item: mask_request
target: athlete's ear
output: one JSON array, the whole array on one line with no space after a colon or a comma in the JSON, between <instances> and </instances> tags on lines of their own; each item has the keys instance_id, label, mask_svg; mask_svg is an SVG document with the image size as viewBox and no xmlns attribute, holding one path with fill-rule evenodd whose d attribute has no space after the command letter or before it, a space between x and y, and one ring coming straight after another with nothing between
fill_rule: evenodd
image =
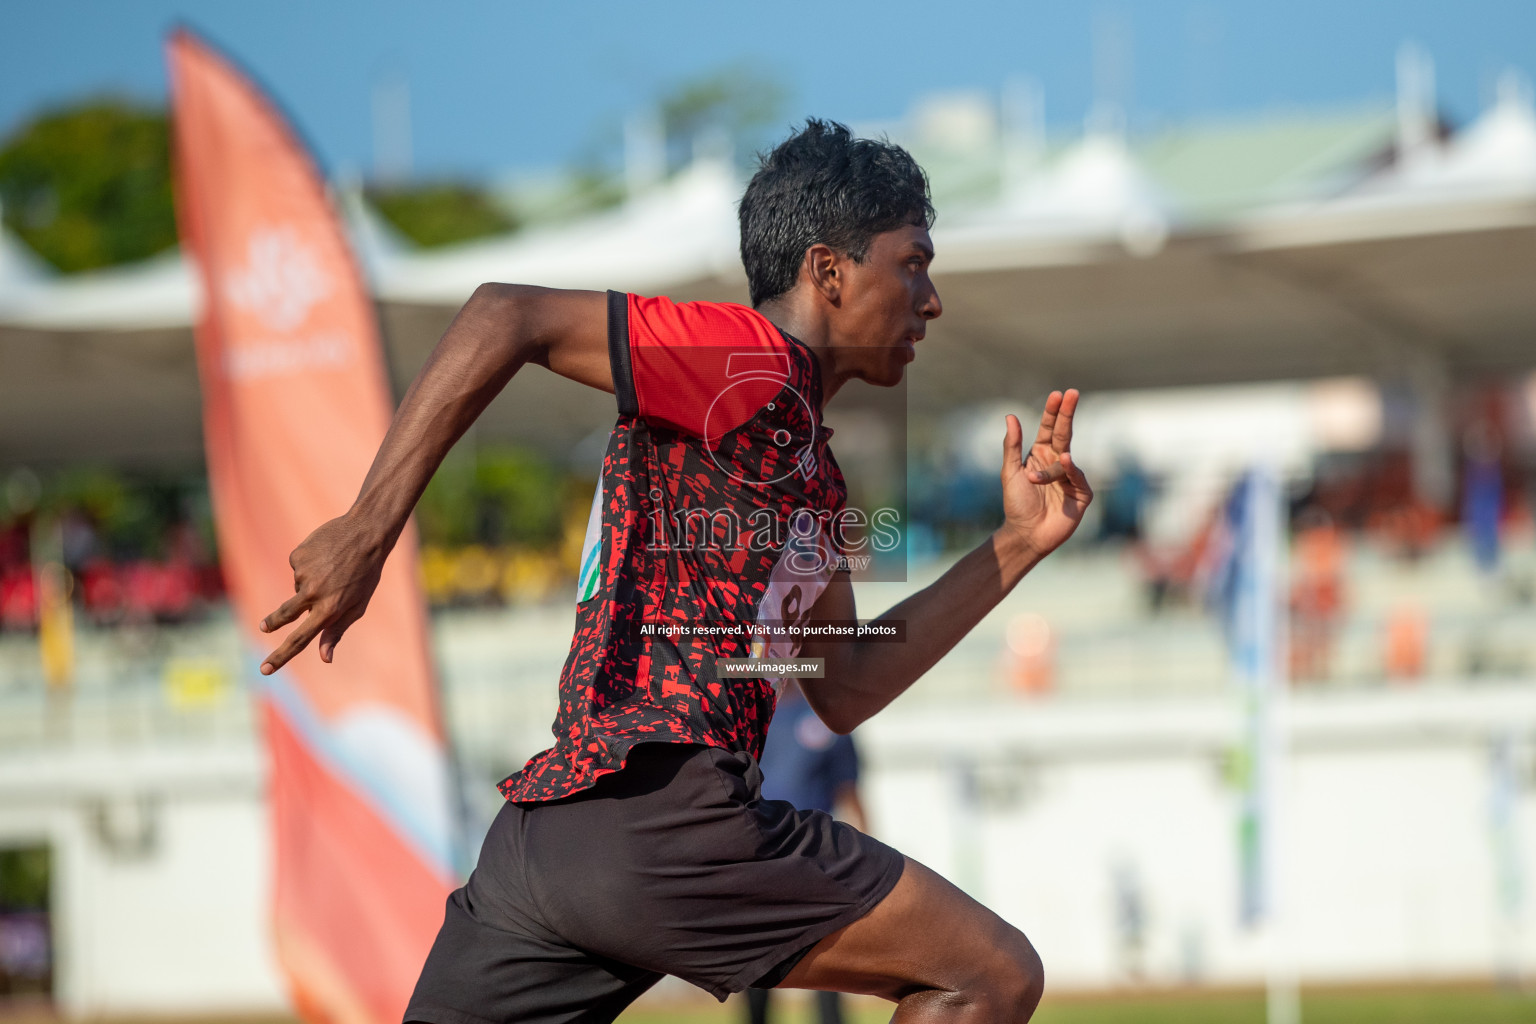
<instances>
[{"instance_id":1,"label":"athlete's ear","mask_svg":"<svg viewBox=\"0 0 1536 1024\"><path fill-rule=\"evenodd\" d=\"M842 266L842 258L830 247L822 243L817 243L806 250L802 272L808 279L812 287L830 303L836 306L840 301L841 287L843 283Z\"/></svg>"}]
</instances>

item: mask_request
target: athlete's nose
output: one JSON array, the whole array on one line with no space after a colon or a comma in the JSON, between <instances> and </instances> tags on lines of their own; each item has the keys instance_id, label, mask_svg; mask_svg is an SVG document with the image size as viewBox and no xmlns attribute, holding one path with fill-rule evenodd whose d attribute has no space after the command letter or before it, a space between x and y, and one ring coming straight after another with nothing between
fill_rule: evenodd
<instances>
[{"instance_id":1,"label":"athlete's nose","mask_svg":"<svg viewBox=\"0 0 1536 1024\"><path fill-rule=\"evenodd\" d=\"M925 320L933 320L942 314L942 304L937 291L930 283L928 290L923 303L917 311Z\"/></svg>"}]
</instances>

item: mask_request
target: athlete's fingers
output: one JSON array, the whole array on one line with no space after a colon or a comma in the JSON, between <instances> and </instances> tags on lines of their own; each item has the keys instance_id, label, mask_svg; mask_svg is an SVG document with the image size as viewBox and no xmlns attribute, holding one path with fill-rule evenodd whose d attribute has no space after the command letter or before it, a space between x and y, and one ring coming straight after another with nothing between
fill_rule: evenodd
<instances>
[{"instance_id":1,"label":"athlete's fingers","mask_svg":"<svg viewBox=\"0 0 1536 1024\"><path fill-rule=\"evenodd\" d=\"M1050 443L1054 433L1057 416L1062 404L1063 397L1061 392L1053 390L1047 398L1037 433L1033 443L1037 445Z\"/></svg>"},{"instance_id":2,"label":"athlete's fingers","mask_svg":"<svg viewBox=\"0 0 1536 1024\"><path fill-rule=\"evenodd\" d=\"M1075 462L1069 451L1061 454L1061 460L1067 471L1067 479L1074 489L1091 498L1092 490L1082 470Z\"/></svg>"},{"instance_id":3,"label":"athlete's fingers","mask_svg":"<svg viewBox=\"0 0 1536 1024\"><path fill-rule=\"evenodd\" d=\"M1063 394L1051 437L1051 447L1058 453L1069 451L1073 428L1073 420L1080 393L1075 389L1067 389Z\"/></svg>"},{"instance_id":4,"label":"athlete's fingers","mask_svg":"<svg viewBox=\"0 0 1536 1024\"><path fill-rule=\"evenodd\" d=\"M1070 483L1074 488L1086 491L1090 490L1086 477L1069 452L1061 452L1057 461L1044 468L1029 468L1031 482L1044 484L1064 480Z\"/></svg>"},{"instance_id":5,"label":"athlete's fingers","mask_svg":"<svg viewBox=\"0 0 1536 1024\"><path fill-rule=\"evenodd\" d=\"M309 607L309 598L305 595L296 593L293 597L284 602L281 606L262 620L259 627L261 632L271 632L296 620L301 613Z\"/></svg>"},{"instance_id":6,"label":"athlete's fingers","mask_svg":"<svg viewBox=\"0 0 1536 1024\"><path fill-rule=\"evenodd\" d=\"M1067 466L1058 460L1045 468L1029 468L1028 473L1030 482L1037 484L1047 484L1062 480L1068 476Z\"/></svg>"},{"instance_id":7,"label":"athlete's fingers","mask_svg":"<svg viewBox=\"0 0 1536 1024\"><path fill-rule=\"evenodd\" d=\"M307 646L321 630L320 616L312 613L301 625L288 635L280 646L269 654L262 664L260 670L262 675L269 675L278 670Z\"/></svg>"},{"instance_id":8,"label":"athlete's fingers","mask_svg":"<svg viewBox=\"0 0 1536 1024\"><path fill-rule=\"evenodd\" d=\"M360 617L360 613L347 615L325 627L320 634L318 651L322 661L328 664L332 662L335 648L345 632Z\"/></svg>"},{"instance_id":9,"label":"athlete's fingers","mask_svg":"<svg viewBox=\"0 0 1536 1024\"><path fill-rule=\"evenodd\" d=\"M1024 462L1022 443L1022 427L1017 417L1009 413L1006 418L1006 429L1004 441L1004 454L1003 465L1005 474L1013 467L1021 466Z\"/></svg>"}]
</instances>

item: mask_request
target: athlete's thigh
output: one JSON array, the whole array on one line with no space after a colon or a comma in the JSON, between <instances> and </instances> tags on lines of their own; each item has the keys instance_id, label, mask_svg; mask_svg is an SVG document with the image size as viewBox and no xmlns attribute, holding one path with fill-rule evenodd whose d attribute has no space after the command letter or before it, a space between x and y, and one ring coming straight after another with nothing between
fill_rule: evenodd
<instances>
[{"instance_id":1,"label":"athlete's thigh","mask_svg":"<svg viewBox=\"0 0 1536 1024\"><path fill-rule=\"evenodd\" d=\"M821 940L791 971L779 987L817 989L870 994L898 1000L914 992L931 989L961 991L975 987L978 980L1022 971L1039 974L1039 960L1023 933L924 865L907 857L901 879L888 896L862 918Z\"/></svg>"}]
</instances>

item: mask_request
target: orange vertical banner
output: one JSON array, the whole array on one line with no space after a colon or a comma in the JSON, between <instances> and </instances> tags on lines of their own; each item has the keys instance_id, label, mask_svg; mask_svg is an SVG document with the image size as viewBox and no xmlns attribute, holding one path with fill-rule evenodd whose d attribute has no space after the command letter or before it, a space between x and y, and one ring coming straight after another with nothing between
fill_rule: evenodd
<instances>
[{"instance_id":1,"label":"orange vertical banner","mask_svg":"<svg viewBox=\"0 0 1536 1024\"><path fill-rule=\"evenodd\" d=\"M196 332L207 458L223 568L257 683L271 768L270 791L275 848L274 938L297 1005L308 1020L357 1024L397 1024L442 915L443 900L453 883L450 761L436 699L412 530L403 533L364 618L351 627L331 666L322 664L313 647L270 678L256 673L260 618L294 592L287 555L315 526L348 510L388 424L391 407L373 307L317 168L289 125L257 87L224 57L187 31L177 31L168 42L173 94L180 236L199 269L205 299Z\"/></svg>"}]
</instances>

